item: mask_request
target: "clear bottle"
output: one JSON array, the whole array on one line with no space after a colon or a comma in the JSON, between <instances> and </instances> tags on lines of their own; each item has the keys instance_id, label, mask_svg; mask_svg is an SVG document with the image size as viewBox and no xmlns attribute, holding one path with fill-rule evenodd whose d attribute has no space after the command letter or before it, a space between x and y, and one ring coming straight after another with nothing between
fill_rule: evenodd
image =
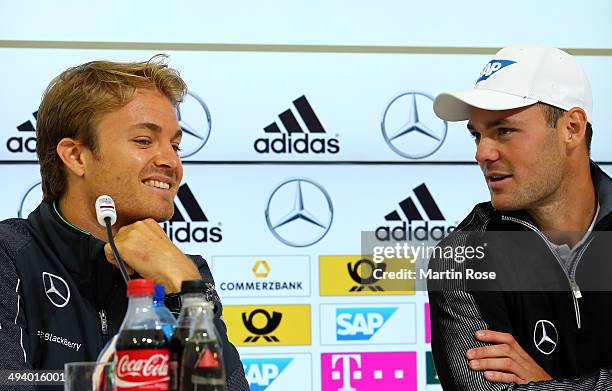
<instances>
[{"instance_id":1,"label":"clear bottle","mask_svg":"<svg viewBox=\"0 0 612 391\"><path fill-rule=\"evenodd\" d=\"M155 284L154 289L153 302L153 306L158 316L162 326L162 328L167 339L170 341L174 332L174 329L176 325L176 318L172 314L168 308L164 305L165 289L162 284Z\"/></svg>"},{"instance_id":2,"label":"clear bottle","mask_svg":"<svg viewBox=\"0 0 612 391\"><path fill-rule=\"evenodd\" d=\"M169 366L169 343L164 334L158 317L153 307L152 297L154 289L152 280L136 279L128 281L127 291L129 299L128 308L117 338L114 372L116 379L116 391L131 390L168 390L170 385Z\"/></svg>"},{"instance_id":3,"label":"clear bottle","mask_svg":"<svg viewBox=\"0 0 612 391\"><path fill-rule=\"evenodd\" d=\"M193 390L196 391L225 391L225 376L222 355L222 350L213 321L213 305L207 302L206 305L197 307L197 312L195 315L195 320L192 325L189 339L185 346L182 359L181 374L181 391Z\"/></svg>"},{"instance_id":4,"label":"clear bottle","mask_svg":"<svg viewBox=\"0 0 612 391\"><path fill-rule=\"evenodd\" d=\"M173 336L170 343L171 390L181 390L181 363L185 347L190 338L190 333L194 324L197 313L201 312L201 308L208 305L205 295L206 285L204 281L200 280L190 280L182 282L181 289L181 311L177 321ZM218 333L215 328L216 339L220 341Z\"/></svg>"}]
</instances>

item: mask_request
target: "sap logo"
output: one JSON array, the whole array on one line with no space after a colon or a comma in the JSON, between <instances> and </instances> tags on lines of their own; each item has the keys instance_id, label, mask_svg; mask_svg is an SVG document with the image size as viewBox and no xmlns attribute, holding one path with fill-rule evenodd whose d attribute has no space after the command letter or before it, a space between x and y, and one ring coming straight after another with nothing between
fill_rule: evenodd
<instances>
[{"instance_id":1,"label":"sap logo","mask_svg":"<svg viewBox=\"0 0 612 391\"><path fill-rule=\"evenodd\" d=\"M12 153L20 153L25 152L36 153L36 142L35 127L31 120L29 120L16 127L20 135L18 136L10 137L7 141L6 146L8 150ZM36 121L37 118L37 111L31 113ZM27 136L32 135L29 137Z\"/></svg>"},{"instance_id":2,"label":"sap logo","mask_svg":"<svg viewBox=\"0 0 612 391\"><path fill-rule=\"evenodd\" d=\"M293 358L243 358L242 360L247 381L248 381L251 391L262 391L267 389L280 375L293 360Z\"/></svg>"},{"instance_id":3,"label":"sap logo","mask_svg":"<svg viewBox=\"0 0 612 391\"><path fill-rule=\"evenodd\" d=\"M290 108L278 115L285 133L281 129L275 121L263 129L266 137L256 139L253 146L256 152L262 154L323 154L327 153L332 154L337 154L340 150L339 140L337 136L332 138L327 133L306 97L303 95L292 102L293 103L306 128L305 132Z\"/></svg>"},{"instance_id":4,"label":"sap logo","mask_svg":"<svg viewBox=\"0 0 612 391\"><path fill-rule=\"evenodd\" d=\"M507 60L499 60L495 59L497 60L492 60L484 67L479 76L476 82L477 83L481 81L486 80L492 75L505 67L515 63L515 61Z\"/></svg>"},{"instance_id":5,"label":"sap logo","mask_svg":"<svg viewBox=\"0 0 612 391\"><path fill-rule=\"evenodd\" d=\"M337 340L341 341L352 340L359 340L366 341L371 339L376 333L396 311L398 307L352 307L348 308L336 308L336 332Z\"/></svg>"},{"instance_id":6,"label":"sap logo","mask_svg":"<svg viewBox=\"0 0 612 391\"><path fill-rule=\"evenodd\" d=\"M222 231L220 223L212 227L206 225L209 221L206 215L187 184L180 185L177 195L180 204L186 212L188 217L191 221L187 221L177 206L174 202L174 214L170 220L162 224L162 228L172 241L180 243L187 243L191 242L204 243L208 242L217 243L222 240Z\"/></svg>"}]
</instances>

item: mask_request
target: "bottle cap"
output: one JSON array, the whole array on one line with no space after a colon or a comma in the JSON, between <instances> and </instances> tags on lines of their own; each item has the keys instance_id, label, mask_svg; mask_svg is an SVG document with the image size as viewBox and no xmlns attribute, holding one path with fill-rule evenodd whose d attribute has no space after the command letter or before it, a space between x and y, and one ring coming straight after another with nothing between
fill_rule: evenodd
<instances>
[{"instance_id":1,"label":"bottle cap","mask_svg":"<svg viewBox=\"0 0 612 391\"><path fill-rule=\"evenodd\" d=\"M163 284L155 284L154 289L153 299L157 301L160 301L164 299L165 295L165 288Z\"/></svg>"},{"instance_id":2,"label":"bottle cap","mask_svg":"<svg viewBox=\"0 0 612 391\"><path fill-rule=\"evenodd\" d=\"M181 287L181 294L198 293L204 293L206 288L205 282L202 280L186 280L182 282Z\"/></svg>"},{"instance_id":3,"label":"bottle cap","mask_svg":"<svg viewBox=\"0 0 612 391\"><path fill-rule=\"evenodd\" d=\"M143 279L132 279L128 281L127 292L128 296L141 295L153 295L154 291L154 284L153 280Z\"/></svg>"}]
</instances>

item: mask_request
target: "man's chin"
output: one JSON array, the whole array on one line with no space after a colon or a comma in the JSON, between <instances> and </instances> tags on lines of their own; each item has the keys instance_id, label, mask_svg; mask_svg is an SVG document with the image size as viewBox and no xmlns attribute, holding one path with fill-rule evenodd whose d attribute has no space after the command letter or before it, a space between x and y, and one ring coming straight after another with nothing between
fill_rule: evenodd
<instances>
[{"instance_id":1,"label":"man's chin","mask_svg":"<svg viewBox=\"0 0 612 391\"><path fill-rule=\"evenodd\" d=\"M492 205L496 210L504 212L514 211L522 209L522 207L512 200L506 199L503 198L505 197L497 197L493 196L491 200Z\"/></svg>"},{"instance_id":2,"label":"man's chin","mask_svg":"<svg viewBox=\"0 0 612 391\"><path fill-rule=\"evenodd\" d=\"M133 220L139 220L152 219L159 223L170 220L173 216L175 210L171 207L159 207L155 208L151 208L138 216L134 216Z\"/></svg>"}]
</instances>

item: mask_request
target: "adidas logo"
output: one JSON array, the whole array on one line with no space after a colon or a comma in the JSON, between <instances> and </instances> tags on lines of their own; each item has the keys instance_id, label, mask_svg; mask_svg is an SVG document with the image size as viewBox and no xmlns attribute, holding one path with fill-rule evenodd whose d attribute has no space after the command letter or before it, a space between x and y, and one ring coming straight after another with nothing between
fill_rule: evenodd
<instances>
[{"instance_id":1,"label":"adidas logo","mask_svg":"<svg viewBox=\"0 0 612 391\"><path fill-rule=\"evenodd\" d=\"M424 213L421 212L415 203L412 196L407 197L399 203L399 210L403 213L403 217L397 209L385 215L385 221L394 222L401 222L401 225L395 226L379 226L375 232L377 240L384 241L394 240L398 241L413 240L441 240L454 230L455 226L435 225L430 224L431 221L437 221L444 222L445 218L426 185L424 183L413 189L414 195ZM427 220L422 216L427 215Z\"/></svg>"},{"instance_id":2,"label":"adidas logo","mask_svg":"<svg viewBox=\"0 0 612 391\"><path fill-rule=\"evenodd\" d=\"M306 132L290 108L286 110L278 116L285 131L284 133L275 121L263 129L267 136L255 140L254 145L255 151L262 154L285 154L290 153L305 154L309 153L320 154L328 153L335 154L339 152L340 148L338 138L327 137L327 133L306 97L303 95L292 102L306 128Z\"/></svg>"},{"instance_id":3,"label":"adidas logo","mask_svg":"<svg viewBox=\"0 0 612 391\"><path fill-rule=\"evenodd\" d=\"M8 150L12 153L20 153L25 152L36 153L36 142L35 127L31 120L29 120L17 126L18 133L19 131L21 136L10 137L7 141L6 146ZM33 112L33 116L36 121L37 118L37 111Z\"/></svg>"},{"instance_id":4,"label":"adidas logo","mask_svg":"<svg viewBox=\"0 0 612 391\"><path fill-rule=\"evenodd\" d=\"M177 194L178 202L174 201L174 213L171 219L167 222L162 223L162 228L172 241L180 243L187 243L191 242L204 243L208 242L217 243L222 240L222 230L220 226L211 227L206 225L209 221L206 215L187 184L186 183L180 186Z\"/></svg>"}]
</instances>

